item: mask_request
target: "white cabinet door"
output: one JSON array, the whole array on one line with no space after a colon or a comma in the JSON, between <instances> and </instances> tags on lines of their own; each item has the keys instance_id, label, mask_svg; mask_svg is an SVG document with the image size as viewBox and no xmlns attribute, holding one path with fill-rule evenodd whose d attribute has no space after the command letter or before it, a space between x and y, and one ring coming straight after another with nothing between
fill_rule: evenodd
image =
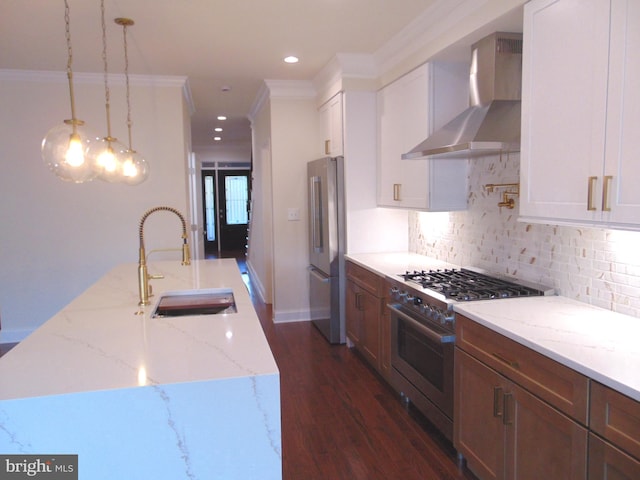
<instances>
[{"instance_id":1,"label":"white cabinet door","mask_svg":"<svg viewBox=\"0 0 640 480\"><path fill-rule=\"evenodd\" d=\"M426 203L426 187L416 180L426 181L428 172L426 162L409 162L401 160L401 156L426 137L429 131L429 84L428 65L423 65L381 90L378 95L378 140L379 144L378 159L378 202L379 206L402 207L418 207Z\"/></svg>"},{"instance_id":2,"label":"white cabinet door","mask_svg":"<svg viewBox=\"0 0 640 480\"><path fill-rule=\"evenodd\" d=\"M543 0L526 3L524 18L521 171L521 193L520 216L527 220L593 223L601 217L601 209L590 210L601 196L605 135L607 88L609 17L609 3L601 0ZM590 196L592 205L587 204Z\"/></svg>"},{"instance_id":3,"label":"white cabinet door","mask_svg":"<svg viewBox=\"0 0 640 480\"><path fill-rule=\"evenodd\" d=\"M432 211L457 210L466 208L467 186L467 160L402 160L401 156L425 139L432 132L435 115L451 119L468 105L468 92L467 88L468 68L452 82L451 75L456 70L444 68L440 70L433 64L424 64L378 92L378 125L377 200L379 206L394 207ZM434 92L438 90L439 77L450 82L443 87L447 90L446 95L451 100L438 97L439 103L434 102ZM459 85L463 88L451 88Z\"/></svg>"},{"instance_id":4,"label":"white cabinet door","mask_svg":"<svg viewBox=\"0 0 640 480\"><path fill-rule=\"evenodd\" d=\"M636 229L640 228L640 150L637 145L640 138L640 30L640 3L636 0L612 0L611 39L609 70L609 84L605 164L603 182L607 188L603 193L603 220L608 224Z\"/></svg>"},{"instance_id":5,"label":"white cabinet door","mask_svg":"<svg viewBox=\"0 0 640 480\"><path fill-rule=\"evenodd\" d=\"M321 133L323 145L322 150L324 155L337 156L343 155L343 108L342 93L338 93L333 97L319 109L321 129Z\"/></svg>"}]
</instances>

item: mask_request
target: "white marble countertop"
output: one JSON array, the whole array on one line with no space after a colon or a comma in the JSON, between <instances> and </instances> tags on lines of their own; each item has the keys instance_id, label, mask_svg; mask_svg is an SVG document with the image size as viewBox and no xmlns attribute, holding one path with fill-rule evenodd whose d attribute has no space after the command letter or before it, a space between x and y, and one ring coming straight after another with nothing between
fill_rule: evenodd
<instances>
[{"instance_id":1,"label":"white marble countertop","mask_svg":"<svg viewBox=\"0 0 640 480\"><path fill-rule=\"evenodd\" d=\"M222 259L194 261L191 266L183 266L177 261L149 262L149 274L163 274L165 279L151 280L155 295L148 307L138 307L137 278L137 264L124 264L116 267L0 359L0 400L189 382L273 374L277 374L278 370L235 260ZM165 318L149 318L155 303L163 291L232 288L238 312L227 314Z\"/></svg>"},{"instance_id":2,"label":"white marble countertop","mask_svg":"<svg viewBox=\"0 0 640 480\"><path fill-rule=\"evenodd\" d=\"M483 325L559 362L640 402L640 319L607 310L561 296L547 296L458 303L454 305L454 310Z\"/></svg>"},{"instance_id":3,"label":"white marble countertop","mask_svg":"<svg viewBox=\"0 0 640 480\"><path fill-rule=\"evenodd\" d=\"M391 253L373 253L351 254L345 255L345 258L370 270L375 271L382 275L390 277L400 281L401 279L398 275L402 274L408 271L428 269L442 269L461 268L461 266L434 259L420 254L405 252L393 252Z\"/></svg>"},{"instance_id":4,"label":"white marble countertop","mask_svg":"<svg viewBox=\"0 0 640 480\"><path fill-rule=\"evenodd\" d=\"M640 402L640 319L617 313L561 296L547 296L454 303L454 310L483 325L559 362ZM410 270L428 268L460 268L421 255L399 252L390 254L384 253L347 255L346 258L380 274L398 279L395 275Z\"/></svg>"}]
</instances>

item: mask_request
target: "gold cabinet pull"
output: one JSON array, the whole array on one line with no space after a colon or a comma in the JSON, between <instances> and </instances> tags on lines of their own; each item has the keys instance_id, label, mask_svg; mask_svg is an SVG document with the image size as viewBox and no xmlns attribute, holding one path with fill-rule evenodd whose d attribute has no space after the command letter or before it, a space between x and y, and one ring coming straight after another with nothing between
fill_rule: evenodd
<instances>
[{"instance_id":1,"label":"gold cabinet pull","mask_svg":"<svg viewBox=\"0 0 640 480\"><path fill-rule=\"evenodd\" d=\"M393 200L396 201L400 201L400 196L401 184L393 184Z\"/></svg>"},{"instance_id":2,"label":"gold cabinet pull","mask_svg":"<svg viewBox=\"0 0 640 480\"><path fill-rule=\"evenodd\" d=\"M609 175L603 177L603 183L602 206L602 211L606 212L610 212L611 208L609 202L609 189L613 176Z\"/></svg>"},{"instance_id":3,"label":"gold cabinet pull","mask_svg":"<svg viewBox=\"0 0 640 480\"><path fill-rule=\"evenodd\" d=\"M596 209L595 205L593 205L593 193L598 176L591 176L589 177L588 178L588 189L587 210L590 211L595 211Z\"/></svg>"},{"instance_id":4,"label":"gold cabinet pull","mask_svg":"<svg viewBox=\"0 0 640 480\"><path fill-rule=\"evenodd\" d=\"M360 293L356 293L355 296L355 301L356 307L358 310L362 310L362 306L361 301L362 296Z\"/></svg>"},{"instance_id":5,"label":"gold cabinet pull","mask_svg":"<svg viewBox=\"0 0 640 480\"><path fill-rule=\"evenodd\" d=\"M330 139L326 139L324 143L325 143L325 154L330 154L331 152L330 143Z\"/></svg>"},{"instance_id":6,"label":"gold cabinet pull","mask_svg":"<svg viewBox=\"0 0 640 480\"><path fill-rule=\"evenodd\" d=\"M493 391L494 398L493 399L493 417L499 417L503 415L503 405L501 405L501 399L503 401L502 388L498 386L494 386Z\"/></svg>"},{"instance_id":7,"label":"gold cabinet pull","mask_svg":"<svg viewBox=\"0 0 640 480\"><path fill-rule=\"evenodd\" d=\"M519 369L519 364L517 361L511 360L508 359L501 354L493 352L492 355L493 356L503 363L504 363L513 368L518 369Z\"/></svg>"},{"instance_id":8,"label":"gold cabinet pull","mask_svg":"<svg viewBox=\"0 0 640 480\"><path fill-rule=\"evenodd\" d=\"M506 393L503 397L503 404L504 402L503 409L504 407L503 424L506 425L510 425L513 423L512 416L509 411L513 409L513 393Z\"/></svg>"}]
</instances>

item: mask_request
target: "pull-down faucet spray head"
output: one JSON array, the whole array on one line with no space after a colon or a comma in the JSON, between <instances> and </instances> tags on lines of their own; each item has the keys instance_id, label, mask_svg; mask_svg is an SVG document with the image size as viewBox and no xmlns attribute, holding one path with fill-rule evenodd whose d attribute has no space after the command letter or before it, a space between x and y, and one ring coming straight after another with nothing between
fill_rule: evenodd
<instances>
[{"instance_id":1,"label":"pull-down faucet spray head","mask_svg":"<svg viewBox=\"0 0 640 480\"><path fill-rule=\"evenodd\" d=\"M159 206L150 209L143 214L139 226L139 260L138 271L139 305L144 306L150 303L149 298L151 295L151 289L149 283L150 279L164 278L161 276L148 274L146 262L146 255L144 243L144 224L146 220L151 214L162 210L171 212L178 216L182 225L182 236L183 241L182 248L182 265L190 265L190 252L187 234L186 222L183 216L178 210L171 207L163 206Z\"/></svg>"}]
</instances>

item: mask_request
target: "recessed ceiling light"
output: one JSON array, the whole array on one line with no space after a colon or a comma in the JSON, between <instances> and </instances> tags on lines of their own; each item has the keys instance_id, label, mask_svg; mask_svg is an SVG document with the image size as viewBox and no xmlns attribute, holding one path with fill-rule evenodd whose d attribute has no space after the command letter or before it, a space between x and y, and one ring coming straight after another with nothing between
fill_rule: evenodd
<instances>
[{"instance_id":1,"label":"recessed ceiling light","mask_svg":"<svg viewBox=\"0 0 640 480\"><path fill-rule=\"evenodd\" d=\"M225 116L218 116L217 119L223 121L221 120L225 120L228 118Z\"/></svg>"},{"instance_id":2,"label":"recessed ceiling light","mask_svg":"<svg viewBox=\"0 0 640 480\"><path fill-rule=\"evenodd\" d=\"M294 56L288 56L284 58L284 61L291 64L298 63L299 59L298 57Z\"/></svg>"},{"instance_id":3,"label":"recessed ceiling light","mask_svg":"<svg viewBox=\"0 0 640 480\"><path fill-rule=\"evenodd\" d=\"M217 127L213 130L216 132L221 132L224 130L220 127Z\"/></svg>"},{"instance_id":4,"label":"recessed ceiling light","mask_svg":"<svg viewBox=\"0 0 640 480\"><path fill-rule=\"evenodd\" d=\"M221 141L221 137L217 136L215 138L214 136L214 141Z\"/></svg>"}]
</instances>

